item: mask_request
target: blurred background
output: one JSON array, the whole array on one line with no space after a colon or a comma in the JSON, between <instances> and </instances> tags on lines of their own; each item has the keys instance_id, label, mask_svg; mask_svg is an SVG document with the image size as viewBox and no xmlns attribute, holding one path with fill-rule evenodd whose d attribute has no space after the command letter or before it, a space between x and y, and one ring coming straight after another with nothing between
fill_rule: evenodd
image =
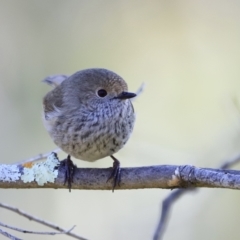
<instances>
[{"instance_id":1,"label":"blurred background","mask_svg":"<svg viewBox=\"0 0 240 240\"><path fill-rule=\"evenodd\" d=\"M43 126L41 116L43 95L51 89L42 83L42 79L51 74L71 74L81 69L96 67L103 67L116 72L126 80L131 91L136 91L143 81L146 85L145 91L134 103L137 119L133 135L125 148L115 155L124 167L132 167L163 164L189 164L201 167L218 167L223 162L240 154L240 1L206 1L164 1L124 0L120 1L100 0L96 1L30 0L19 1L15 0L0 0L0 107L1 163L13 163L56 148ZM160 214L161 201L169 194L171 190L142 190L120 191L80 191L74 190L70 193L66 190L8 190L0 189L0 201L17 207L36 216L66 228L76 225L75 232L90 240L152 239ZM239 239L240 206L240 191L219 189L202 189L198 192L184 195L173 207L164 239L194 240L203 239ZM0 222L31 230L50 230L0 208ZM77 167L109 167L113 164L111 158L106 158L92 164L76 160ZM19 233L11 232L16 236L26 239L72 239L66 236L27 236ZM66 154L61 153L59 157L63 158Z\"/></svg>"}]
</instances>

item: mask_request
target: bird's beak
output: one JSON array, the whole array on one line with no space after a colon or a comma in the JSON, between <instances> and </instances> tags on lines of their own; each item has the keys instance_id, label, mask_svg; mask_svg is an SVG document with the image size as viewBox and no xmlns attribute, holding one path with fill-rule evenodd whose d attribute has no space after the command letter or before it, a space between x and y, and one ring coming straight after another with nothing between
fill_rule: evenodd
<instances>
[{"instance_id":1,"label":"bird's beak","mask_svg":"<svg viewBox=\"0 0 240 240\"><path fill-rule=\"evenodd\" d=\"M116 97L114 98L119 99L123 99L121 100L129 99L137 96L136 95L135 93L127 92L123 92L121 93Z\"/></svg>"}]
</instances>

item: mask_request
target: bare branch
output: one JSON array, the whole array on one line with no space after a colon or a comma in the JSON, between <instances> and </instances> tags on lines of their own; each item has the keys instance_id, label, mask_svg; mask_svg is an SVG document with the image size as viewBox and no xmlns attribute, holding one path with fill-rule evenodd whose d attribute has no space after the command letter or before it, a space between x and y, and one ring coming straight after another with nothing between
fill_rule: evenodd
<instances>
[{"instance_id":1,"label":"bare branch","mask_svg":"<svg viewBox=\"0 0 240 240\"><path fill-rule=\"evenodd\" d=\"M176 189L174 190L163 200L161 210L161 215L159 223L154 234L153 240L161 240L163 236L167 223L171 208L174 203L184 194L188 192L197 189L193 188L195 189Z\"/></svg>"},{"instance_id":2,"label":"bare branch","mask_svg":"<svg viewBox=\"0 0 240 240\"><path fill-rule=\"evenodd\" d=\"M47 235L65 234L70 232L76 227L74 226L69 229L70 230L59 232L45 232L31 231L22 229L8 225L1 222L0 221L0 226L8 228L19 232L31 234Z\"/></svg>"},{"instance_id":3,"label":"bare branch","mask_svg":"<svg viewBox=\"0 0 240 240\"><path fill-rule=\"evenodd\" d=\"M21 239L16 237L0 229L0 234L1 234L7 237L12 240L23 240Z\"/></svg>"},{"instance_id":4,"label":"bare branch","mask_svg":"<svg viewBox=\"0 0 240 240\"><path fill-rule=\"evenodd\" d=\"M227 169L238 163L239 163L240 159L240 155L237 155L237 156L229 160L224 162L221 166L220 169Z\"/></svg>"},{"instance_id":5,"label":"bare branch","mask_svg":"<svg viewBox=\"0 0 240 240\"><path fill-rule=\"evenodd\" d=\"M121 184L115 189L132 189L155 188L169 189L178 188L200 187L219 188L240 189L240 171L232 170L225 170L205 168L199 168L187 165L182 166L170 165L162 165L158 166L154 166L133 168L122 168L121 173ZM106 169L92 168L77 168L74 174L72 189L105 190L109 190L113 187L111 182L106 182L111 171L111 168ZM8 178L1 178L1 164L0 166L0 188L58 188L67 188L64 185L65 175L64 171L60 168L56 171L56 176L51 176L52 182L39 182L32 176L28 173L30 175L24 183L22 179L23 170L20 166L18 180L15 176L12 181L11 174L9 174ZM35 175L44 174L44 169L39 173ZM30 171L28 167L26 170Z\"/></svg>"},{"instance_id":6,"label":"bare branch","mask_svg":"<svg viewBox=\"0 0 240 240\"><path fill-rule=\"evenodd\" d=\"M0 203L0 207L7 209L16 213L24 217L30 219L28 220L34 221L41 224L56 230L62 232L60 233L65 233L67 235L72 237L76 239L83 240L88 240L78 235L71 232L70 231L74 228L72 228L69 230L64 229L54 224L41 219L31 215L23 211L18 209L18 208L13 207L3 203Z\"/></svg>"},{"instance_id":7,"label":"bare branch","mask_svg":"<svg viewBox=\"0 0 240 240\"><path fill-rule=\"evenodd\" d=\"M195 188L190 188L188 189L180 189L174 190L163 200L162 205L161 212L161 216L158 225L154 234L153 240L161 240L163 236L166 226L169 215L170 214L170 210L173 204L184 194L189 192L189 190L194 191L198 190ZM232 159L227 161L221 165L220 169L226 169L231 167L235 164L237 164L240 160L240 154Z\"/></svg>"}]
</instances>

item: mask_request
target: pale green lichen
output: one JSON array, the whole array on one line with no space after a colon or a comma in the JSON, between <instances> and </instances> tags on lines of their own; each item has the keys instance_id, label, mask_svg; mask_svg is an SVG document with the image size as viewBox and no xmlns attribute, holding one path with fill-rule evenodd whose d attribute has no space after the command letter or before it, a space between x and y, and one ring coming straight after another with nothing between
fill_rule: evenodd
<instances>
[{"instance_id":1,"label":"pale green lichen","mask_svg":"<svg viewBox=\"0 0 240 240\"><path fill-rule=\"evenodd\" d=\"M29 182L35 181L41 186L48 182L54 182L54 181L58 174L58 170L55 168L59 165L59 161L55 153L51 153L45 162L36 163L30 168L26 168L26 166L23 170L23 173L21 177L21 178L24 183Z\"/></svg>"},{"instance_id":2,"label":"pale green lichen","mask_svg":"<svg viewBox=\"0 0 240 240\"><path fill-rule=\"evenodd\" d=\"M8 181L9 182L13 182L19 180L19 179L21 175L19 168L17 165L13 165L1 164L0 167L0 181L4 181L4 182Z\"/></svg>"}]
</instances>

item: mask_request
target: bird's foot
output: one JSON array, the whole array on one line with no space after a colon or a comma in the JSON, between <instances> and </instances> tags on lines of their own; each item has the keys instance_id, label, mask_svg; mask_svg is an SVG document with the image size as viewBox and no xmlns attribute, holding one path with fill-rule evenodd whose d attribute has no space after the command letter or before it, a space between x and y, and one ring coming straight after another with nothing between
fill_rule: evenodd
<instances>
[{"instance_id":1,"label":"bird's foot","mask_svg":"<svg viewBox=\"0 0 240 240\"><path fill-rule=\"evenodd\" d=\"M65 173L64 186L67 182L67 184L69 191L70 192L71 192L71 188L72 186L74 173L76 168L77 168L72 161L70 155L68 155L66 159L65 159L60 162L60 166L58 167L62 168Z\"/></svg>"},{"instance_id":2,"label":"bird's foot","mask_svg":"<svg viewBox=\"0 0 240 240\"><path fill-rule=\"evenodd\" d=\"M113 179L112 190L113 193L114 191L114 190L117 185L120 186L121 176L121 174L120 161L115 158L115 157L111 155L111 159L112 158L114 162L113 163L112 171L110 175L107 180L107 182L112 179Z\"/></svg>"}]
</instances>

